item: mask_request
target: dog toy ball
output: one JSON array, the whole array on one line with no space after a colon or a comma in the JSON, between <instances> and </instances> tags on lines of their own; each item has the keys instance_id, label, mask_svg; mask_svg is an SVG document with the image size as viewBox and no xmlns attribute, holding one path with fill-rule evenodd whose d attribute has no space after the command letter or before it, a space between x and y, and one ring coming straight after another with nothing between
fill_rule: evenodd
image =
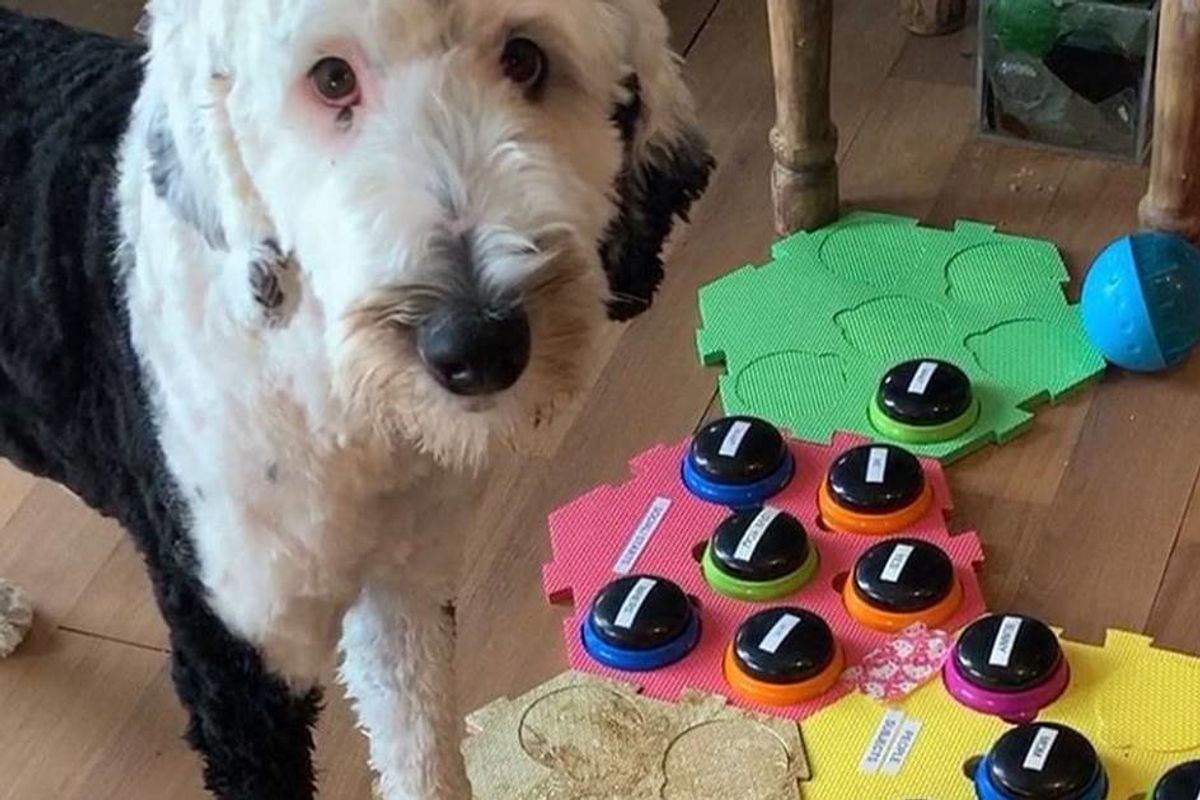
<instances>
[{"instance_id":1,"label":"dog toy ball","mask_svg":"<svg viewBox=\"0 0 1200 800\"><path fill-rule=\"evenodd\" d=\"M28 597L18 586L0 579L0 659L6 658L13 654L29 632L33 621L33 609Z\"/></svg>"},{"instance_id":2,"label":"dog toy ball","mask_svg":"<svg viewBox=\"0 0 1200 800\"><path fill-rule=\"evenodd\" d=\"M882 632L897 633L916 623L936 627L954 615L962 603L964 590L949 556L937 546L919 539L897 538L878 543L862 554L843 588L843 598L849 614L862 625Z\"/></svg>"},{"instance_id":3,"label":"dog toy ball","mask_svg":"<svg viewBox=\"0 0 1200 800\"><path fill-rule=\"evenodd\" d=\"M1050 52L1058 38L1062 13L1056 0L993 0L988 4L989 29L1006 50L1023 52L1039 58Z\"/></svg>"},{"instance_id":4,"label":"dog toy ball","mask_svg":"<svg viewBox=\"0 0 1200 800\"><path fill-rule=\"evenodd\" d=\"M887 372L881 381L874 403L870 406L870 417L875 428L889 439L914 444L925 444L953 439L972 427L979 415L979 404L967 374L955 365L940 360L915 360L900 364Z\"/></svg>"},{"instance_id":5,"label":"dog toy ball","mask_svg":"<svg viewBox=\"0 0 1200 800\"><path fill-rule=\"evenodd\" d=\"M828 691L841 675L845 662L844 653L828 624L820 617L802 608L784 607L762 611L743 622L726 651L724 669L727 682L738 695L751 701L772 706L790 706L810 700Z\"/></svg>"},{"instance_id":6,"label":"dog toy ball","mask_svg":"<svg viewBox=\"0 0 1200 800\"><path fill-rule=\"evenodd\" d=\"M819 491L818 501L823 520L830 529L843 532L876 535L895 533L908 527L925 515L933 500L933 493L919 460L906 450L892 445L881 444L855 447L842 454L833 462Z\"/></svg>"},{"instance_id":7,"label":"dog toy ball","mask_svg":"<svg viewBox=\"0 0 1200 800\"><path fill-rule=\"evenodd\" d=\"M1126 369L1145 372L1161 370L1181 363L1200 339L1200 251L1181 237L1169 233L1146 232L1120 238L1108 245L1095 260L1086 277L1081 296L1082 318L1088 337L1110 362Z\"/></svg>"},{"instance_id":8,"label":"dog toy ball","mask_svg":"<svg viewBox=\"0 0 1200 800\"><path fill-rule=\"evenodd\" d=\"M645 575L635 575L618 579L605 586L594 598L582 632L584 647L591 657L605 666L624 671L647 671L664 667L683 659L698 643L700 635L700 620L695 604L678 585L664 578Z\"/></svg>"},{"instance_id":9,"label":"dog toy ball","mask_svg":"<svg viewBox=\"0 0 1200 800\"><path fill-rule=\"evenodd\" d=\"M1193 761L1174 767L1160 778L1151 792L1146 796L1146 800L1196 800L1200 795L1200 761Z\"/></svg>"},{"instance_id":10,"label":"dog toy ball","mask_svg":"<svg viewBox=\"0 0 1200 800\"><path fill-rule=\"evenodd\" d=\"M1010 615L990 615L975 621L963 631L943 671L944 681L950 694L967 707L1015 723L1032 722L1040 711L1060 697L1068 685L1070 676L1069 666L1055 634L1041 621L1026 616Z\"/></svg>"},{"instance_id":11,"label":"dog toy ball","mask_svg":"<svg viewBox=\"0 0 1200 800\"><path fill-rule=\"evenodd\" d=\"M720 523L711 537L702 559L702 570L708 584L720 594L740 600L762 602L773 600L798 591L813 577L819 566L818 554L801 522L789 513L770 506L737 511Z\"/></svg>"},{"instance_id":12,"label":"dog toy ball","mask_svg":"<svg viewBox=\"0 0 1200 800\"><path fill-rule=\"evenodd\" d=\"M1108 777L1094 747L1082 734L1066 726L1048 723L1019 726L1007 732L997 740L986 757L980 760L976 768L974 779L977 797L983 800L1105 800L1109 787Z\"/></svg>"},{"instance_id":13,"label":"dog toy ball","mask_svg":"<svg viewBox=\"0 0 1200 800\"><path fill-rule=\"evenodd\" d=\"M794 459L781 433L771 424L761 419L740 416L723 418L707 425L695 435L683 465L683 481L691 492L705 501L737 508L743 508L758 505L784 488L791 479L794 469Z\"/></svg>"}]
</instances>

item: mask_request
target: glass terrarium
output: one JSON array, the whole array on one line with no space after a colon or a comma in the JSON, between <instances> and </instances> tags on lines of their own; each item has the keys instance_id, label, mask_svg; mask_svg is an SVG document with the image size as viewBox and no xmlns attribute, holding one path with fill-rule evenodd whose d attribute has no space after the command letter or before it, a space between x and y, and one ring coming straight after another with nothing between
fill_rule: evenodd
<instances>
[{"instance_id":1,"label":"glass terrarium","mask_svg":"<svg viewBox=\"0 0 1200 800\"><path fill-rule=\"evenodd\" d=\"M984 135L1142 162L1149 151L1152 125L1153 81L1158 9L1156 0L982 0L979 57L980 127Z\"/></svg>"}]
</instances>

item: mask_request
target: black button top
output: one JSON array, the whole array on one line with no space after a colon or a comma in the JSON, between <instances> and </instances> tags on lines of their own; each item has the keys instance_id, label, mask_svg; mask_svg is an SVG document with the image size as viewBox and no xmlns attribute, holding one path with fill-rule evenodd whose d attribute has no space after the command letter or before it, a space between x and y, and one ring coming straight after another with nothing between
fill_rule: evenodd
<instances>
[{"instance_id":1,"label":"black button top","mask_svg":"<svg viewBox=\"0 0 1200 800\"><path fill-rule=\"evenodd\" d=\"M901 423L914 426L934 426L950 422L963 416L972 407L973 391L968 376L958 367L947 362L929 359L906 362L890 370L881 381L877 400L886 416Z\"/></svg>"},{"instance_id":2,"label":"black button top","mask_svg":"<svg viewBox=\"0 0 1200 800\"><path fill-rule=\"evenodd\" d=\"M828 624L820 617L804 609L793 607L781 607L762 611L745 620L739 628L734 640L734 658L739 668L749 676L762 682L779 685L798 683L814 678L824 672L834 660L836 653L834 636Z\"/></svg>"},{"instance_id":3,"label":"black button top","mask_svg":"<svg viewBox=\"0 0 1200 800\"><path fill-rule=\"evenodd\" d=\"M1196 800L1200 795L1200 761L1192 761L1173 768L1164 775L1157 784L1154 794L1149 800Z\"/></svg>"},{"instance_id":4,"label":"black button top","mask_svg":"<svg viewBox=\"0 0 1200 800\"><path fill-rule=\"evenodd\" d=\"M684 633L694 613L691 601L679 586L668 580L653 576L635 575L613 581L601 590L592 603L591 620L601 639L612 645L631 650L653 649L670 643Z\"/></svg>"},{"instance_id":5,"label":"black button top","mask_svg":"<svg viewBox=\"0 0 1200 800\"><path fill-rule=\"evenodd\" d=\"M1004 734L991 749L989 773L993 783L1014 798L1034 798L1038 800L1074 800L1086 794L1100 777L1102 768L1095 749L1085 737L1071 728L1056 723L1022 725Z\"/></svg>"},{"instance_id":6,"label":"black button top","mask_svg":"<svg viewBox=\"0 0 1200 800\"><path fill-rule=\"evenodd\" d=\"M830 467L827 478L827 486L830 494L839 506L856 511L877 514L889 513L911 506L921 495L925 486L925 474L919 460L906 450L896 446L879 444L855 447L840 455Z\"/></svg>"},{"instance_id":7,"label":"black button top","mask_svg":"<svg viewBox=\"0 0 1200 800\"><path fill-rule=\"evenodd\" d=\"M918 539L898 538L881 542L868 549L859 559L854 570L854 585L859 595L872 606L892 613L912 613L933 607L950 595L955 585L955 575L953 563L943 550L935 545Z\"/></svg>"},{"instance_id":8,"label":"black button top","mask_svg":"<svg viewBox=\"0 0 1200 800\"><path fill-rule=\"evenodd\" d=\"M801 522L789 513L769 506L762 506L733 513L718 526L710 541L713 561L722 572L742 580L757 582L765 582L783 578L796 572L805 562L809 554L808 536Z\"/></svg>"},{"instance_id":9,"label":"black button top","mask_svg":"<svg viewBox=\"0 0 1200 800\"><path fill-rule=\"evenodd\" d=\"M974 622L964 630L955 649L956 664L968 682L983 689L999 692L1017 692L1030 690L1044 684L1053 676L1063 657L1059 643L1053 632L1043 623L1033 618L1015 615L990 615Z\"/></svg>"},{"instance_id":10,"label":"black button top","mask_svg":"<svg viewBox=\"0 0 1200 800\"><path fill-rule=\"evenodd\" d=\"M696 471L706 479L720 484L733 485L751 484L769 477L778 471L786 459L787 447L782 434L772 425L761 419L739 416L720 419L704 427L693 438L689 456Z\"/></svg>"}]
</instances>

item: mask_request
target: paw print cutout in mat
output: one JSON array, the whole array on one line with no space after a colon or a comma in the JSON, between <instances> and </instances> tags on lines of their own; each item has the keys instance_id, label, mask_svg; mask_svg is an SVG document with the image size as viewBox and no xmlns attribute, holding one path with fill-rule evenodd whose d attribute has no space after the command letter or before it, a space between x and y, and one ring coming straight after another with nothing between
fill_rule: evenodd
<instances>
[{"instance_id":1,"label":"paw print cutout in mat","mask_svg":"<svg viewBox=\"0 0 1200 800\"><path fill-rule=\"evenodd\" d=\"M976 792L963 767L985 753L1010 726L998 718L977 713L954 701L940 680L922 687L902 703L885 708L861 695L852 695L806 720L804 730L814 777L804 788L806 800L937 798L941 800L976 800ZM1111 785L1107 797L1114 800L1140 799L1169 768L1200 757L1200 725L1196 711L1200 706L1200 659L1152 647L1149 637L1110 630L1102 647L1059 639L1073 676L1065 695L1042 711L1037 721L1065 724L1085 735L1095 748ZM883 730L908 731L908 737L880 735Z\"/></svg>"},{"instance_id":2,"label":"paw print cutout in mat","mask_svg":"<svg viewBox=\"0 0 1200 800\"><path fill-rule=\"evenodd\" d=\"M865 552L882 543L886 547L898 537L844 533L829 530L821 514L819 496L832 462L866 441L859 437L839 433L829 446L786 440L795 470L789 484L765 502L772 512L786 512L803 526L817 563L810 578L777 599L750 601L718 592L707 581L699 561L707 540L732 511L696 498L685 485L680 469L690 441L649 449L631 460L632 479L617 486L600 486L549 515L553 561L543 569L545 593L552 602L573 603L573 610L563 625L569 665L576 670L637 684L648 697L674 702L689 689L727 697L730 703L756 712L802 720L856 689L853 682L840 679L814 697L782 705L766 705L737 692L726 678L727 656L741 625L760 612L787 607L817 615L829 626L849 668L861 663L864 657L891 641L896 632L867 627L850 614L844 594L847 578ZM654 576L675 584L698 605L700 641L679 661L644 671L628 671L600 663L586 648L582 632L588 623L592 602L614 581L640 575ZM974 533L951 534L946 521L952 502L944 474L937 461L926 459L919 462L932 496L925 511L903 528L902 536L924 546L932 545L944 553L946 568L962 595L937 627L954 632L984 611L977 573L983 562L982 546Z\"/></svg>"},{"instance_id":3,"label":"paw print cutout in mat","mask_svg":"<svg viewBox=\"0 0 1200 800\"><path fill-rule=\"evenodd\" d=\"M568 671L517 699L501 699L468 716L464 753L477 800L582 800L586 798L628 798L632 800L710 800L719 796L743 800L800 800L799 782L811 777L798 725L730 708L721 697L688 692L674 705L643 698L632 685Z\"/></svg>"},{"instance_id":4,"label":"paw print cutout in mat","mask_svg":"<svg viewBox=\"0 0 1200 800\"><path fill-rule=\"evenodd\" d=\"M960 220L952 231L920 227L914 219L856 212L821 230L794 235L775 244L769 265L744 267L700 289L699 302L702 325L697 338L701 360L707 365L725 365L719 388L726 413L761 416L807 440L826 441L840 429L883 441L867 414L883 374L898 364L912 359L939 359L956 365L970 377L981 405L975 425L948 441L906 445L918 453L949 463L989 443L1007 442L1031 424L1034 406L1057 400L1102 374L1106 362L1086 338L1077 307L1068 304L1062 290L1069 277L1057 249L1047 241L997 234L992 226Z\"/></svg>"}]
</instances>

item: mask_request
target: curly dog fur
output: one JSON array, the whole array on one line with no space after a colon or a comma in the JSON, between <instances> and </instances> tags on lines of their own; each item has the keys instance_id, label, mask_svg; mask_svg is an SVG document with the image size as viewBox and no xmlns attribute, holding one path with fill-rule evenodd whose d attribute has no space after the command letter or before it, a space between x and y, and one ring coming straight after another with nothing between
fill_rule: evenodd
<instances>
[{"instance_id":1,"label":"curly dog fur","mask_svg":"<svg viewBox=\"0 0 1200 800\"><path fill-rule=\"evenodd\" d=\"M371 760L387 798L465 798L454 708L446 701L451 622L443 611L453 558L394 528L412 528L435 467L475 462L489 440L507 436L576 390L597 318L627 319L646 309L662 276L661 249L673 223L703 191L712 165L665 47L662 16L653 0L579 0L570 4L588 18L572 24L544 2L393 0L350 9L395 37L377 41L360 31L363 65L385 63L357 114L324 118L318 106L259 88L249 30L270 23L282 48L307 13L337 28L347 4L309 0L157 0L148 48L0 10L0 265L0 453L31 473L59 482L129 531L143 556L170 634L175 685L189 716L187 739L203 758L206 787L221 799L311 798L317 789L310 751L321 699L316 673L341 648L342 675L371 739ZM468 301L485 305L520 297L530 321L533 352L524 379L494 400L460 397L430 379L421 326ZM552 85L547 98L509 94L470 58L493 45L462 32L523 25L564 39L602 24L613 31L582 63L613 69L612 75L574 74L575 89ZM374 180L373 170L407 176L441 158L433 195L386 196L334 253L350 273L385 252L396 270L333 279L325 244L310 237L313 213L280 176L282 153L309 146L344 155L336 173L313 163L312 200L355 211L375 195L402 191ZM265 150L256 115L278 100L269 120L293 119ZM436 582L399 586L398 575L415 567L438 574ZM585 124L594 130L594 153L572 149ZM457 215L409 231L409 220L434 212ZM356 174L348 149L375 142ZM429 148L410 163L388 159L406 147ZM628 56L612 44L641 38ZM444 18L425 34L418 21ZM463 282L465 261L480 271ZM310 365L319 385L303 385Z\"/></svg>"}]
</instances>

